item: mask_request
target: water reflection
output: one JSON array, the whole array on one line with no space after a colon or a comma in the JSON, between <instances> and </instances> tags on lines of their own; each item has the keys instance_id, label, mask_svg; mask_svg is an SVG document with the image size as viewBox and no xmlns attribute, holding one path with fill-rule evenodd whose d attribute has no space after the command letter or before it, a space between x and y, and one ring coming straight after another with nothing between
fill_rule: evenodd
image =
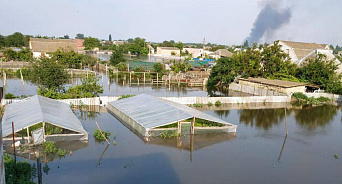
<instances>
[{"instance_id":1,"label":"water reflection","mask_svg":"<svg viewBox=\"0 0 342 184\"><path fill-rule=\"evenodd\" d=\"M285 116L285 110L283 109L246 109L244 110L240 110L238 111L240 118L240 123L247 124L245 125L249 125L252 127L254 126L262 128L266 130L270 129L273 125L277 125L283 121ZM288 114L292 111L288 110Z\"/></svg>"},{"instance_id":2,"label":"water reflection","mask_svg":"<svg viewBox=\"0 0 342 184\"><path fill-rule=\"evenodd\" d=\"M323 127L332 121L333 119L336 115L339 109L339 107L331 105L325 105L321 106L311 107L306 107L299 110L294 110L294 116L297 123L304 128L311 131L316 129L318 127Z\"/></svg>"}]
</instances>

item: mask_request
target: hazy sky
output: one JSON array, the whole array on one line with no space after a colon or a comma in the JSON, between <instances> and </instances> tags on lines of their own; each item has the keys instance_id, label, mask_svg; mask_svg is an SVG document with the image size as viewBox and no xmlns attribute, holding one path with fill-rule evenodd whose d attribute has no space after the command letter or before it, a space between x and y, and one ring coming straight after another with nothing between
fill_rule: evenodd
<instances>
[{"instance_id":1,"label":"hazy sky","mask_svg":"<svg viewBox=\"0 0 342 184\"><path fill-rule=\"evenodd\" d=\"M62 36L66 34L73 38L78 33L107 40L110 33L114 39L125 39L133 37L142 37L150 41L158 42L171 39L184 42L202 42L204 36L208 42L230 45L235 44L241 44L248 36L259 13L267 3L273 2L280 11L285 8L290 9L292 15L288 22L275 31L267 31L260 42L268 41L268 42L279 39L297 41L337 44L342 45L342 0L68 0L0 0L0 34L7 35L17 31L26 34L33 35Z\"/></svg>"}]
</instances>

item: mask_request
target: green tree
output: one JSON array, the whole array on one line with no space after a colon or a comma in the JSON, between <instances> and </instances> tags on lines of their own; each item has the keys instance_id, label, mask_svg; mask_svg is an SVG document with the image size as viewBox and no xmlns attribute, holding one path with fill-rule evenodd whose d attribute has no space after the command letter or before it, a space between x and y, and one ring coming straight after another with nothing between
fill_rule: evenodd
<instances>
[{"instance_id":1,"label":"green tree","mask_svg":"<svg viewBox=\"0 0 342 184\"><path fill-rule=\"evenodd\" d=\"M25 37L22 33L16 32L14 34L10 35L7 36L5 40L6 46L9 47L22 47L28 44L24 42L26 41Z\"/></svg>"},{"instance_id":2,"label":"green tree","mask_svg":"<svg viewBox=\"0 0 342 184\"><path fill-rule=\"evenodd\" d=\"M78 33L75 38L78 39L84 39L84 34Z\"/></svg>"},{"instance_id":3,"label":"green tree","mask_svg":"<svg viewBox=\"0 0 342 184\"><path fill-rule=\"evenodd\" d=\"M41 87L54 90L55 91L60 91L64 90L64 85L67 84L70 78L65 66L56 61L56 60L48 58L42 58L39 60L35 60L37 61L32 62L31 67L32 67L30 71L30 78L31 82L37 84Z\"/></svg>"},{"instance_id":4,"label":"green tree","mask_svg":"<svg viewBox=\"0 0 342 184\"><path fill-rule=\"evenodd\" d=\"M66 51L58 49L58 50L52 53L52 55L51 59L56 61L60 64L69 66L67 67L69 68L80 68L83 63L84 59L83 55L81 55L73 51Z\"/></svg>"},{"instance_id":5,"label":"green tree","mask_svg":"<svg viewBox=\"0 0 342 184\"><path fill-rule=\"evenodd\" d=\"M299 78L303 81L306 81L311 83L314 84L322 86L327 92L342 94L342 90L341 75L336 72L338 68L338 64L334 63L336 62L332 60L327 60L327 56L320 54L314 59L309 59L304 63L303 67L299 68L296 75Z\"/></svg>"},{"instance_id":6,"label":"green tree","mask_svg":"<svg viewBox=\"0 0 342 184\"><path fill-rule=\"evenodd\" d=\"M96 48L94 47L99 47L101 46L100 41L99 39L91 37L87 37L85 38L84 39L83 45L85 48L85 50L90 50Z\"/></svg>"},{"instance_id":7,"label":"green tree","mask_svg":"<svg viewBox=\"0 0 342 184\"><path fill-rule=\"evenodd\" d=\"M17 53L17 52L12 49L6 49L4 52L4 56L7 61L13 60L17 60L17 56L18 58Z\"/></svg>"},{"instance_id":8,"label":"green tree","mask_svg":"<svg viewBox=\"0 0 342 184\"><path fill-rule=\"evenodd\" d=\"M0 48L5 47L5 37L1 35L0 36Z\"/></svg>"},{"instance_id":9,"label":"green tree","mask_svg":"<svg viewBox=\"0 0 342 184\"><path fill-rule=\"evenodd\" d=\"M110 56L111 65L115 66L119 64L120 63L125 63L126 61L126 59L124 57L123 52L120 47L118 47L114 50L113 51L111 57Z\"/></svg>"},{"instance_id":10,"label":"green tree","mask_svg":"<svg viewBox=\"0 0 342 184\"><path fill-rule=\"evenodd\" d=\"M222 58L218 60L215 66L213 68L211 72L211 74L208 80L208 85L211 86L222 84L228 84L234 81L234 78L240 74L241 72L241 63L236 60L233 58Z\"/></svg>"},{"instance_id":11,"label":"green tree","mask_svg":"<svg viewBox=\"0 0 342 184\"><path fill-rule=\"evenodd\" d=\"M163 72L164 69L162 64L160 63L155 63L153 66L153 71L156 72L160 73Z\"/></svg>"},{"instance_id":12,"label":"green tree","mask_svg":"<svg viewBox=\"0 0 342 184\"><path fill-rule=\"evenodd\" d=\"M69 39L69 36L68 35L64 35L63 38L65 39Z\"/></svg>"},{"instance_id":13,"label":"green tree","mask_svg":"<svg viewBox=\"0 0 342 184\"><path fill-rule=\"evenodd\" d=\"M112 41L112 37L110 33L109 36L109 41Z\"/></svg>"}]
</instances>

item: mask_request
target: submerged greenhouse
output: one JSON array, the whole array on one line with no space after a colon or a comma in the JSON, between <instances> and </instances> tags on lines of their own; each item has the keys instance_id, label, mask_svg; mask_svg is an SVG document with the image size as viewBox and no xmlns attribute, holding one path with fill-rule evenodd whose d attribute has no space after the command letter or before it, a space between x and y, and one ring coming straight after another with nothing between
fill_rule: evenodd
<instances>
[{"instance_id":1,"label":"submerged greenhouse","mask_svg":"<svg viewBox=\"0 0 342 184\"><path fill-rule=\"evenodd\" d=\"M108 103L107 107L112 114L117 117L132 130L144 137L157 136L169 136L189 134L223 133L236 133L237 125L234 125L220 119L184 105L172 102L145 94L141 94L136 96L111 102Z\"/></svg>"},{"instance_id":2,"label":"submerged greenhouse","mask_svg":"<svg viewBox=\"0 0 342 184\"><path fill-rule=\"evenodd\" d=\"M2 136L4 137L4 141L12 139L13 131L14 131L16 141L20 141L21 144L27 143L32 144L39 144L45 141L55 141L78 140L88 140L88 134L84 129L81 123L70 108L68 104L44 97L36 95L37 96L30 97L22 101L10 104L5 107L5 112L2 121ZM13 125L14 129L11 129Z\"/></svg>"}]
</instances>

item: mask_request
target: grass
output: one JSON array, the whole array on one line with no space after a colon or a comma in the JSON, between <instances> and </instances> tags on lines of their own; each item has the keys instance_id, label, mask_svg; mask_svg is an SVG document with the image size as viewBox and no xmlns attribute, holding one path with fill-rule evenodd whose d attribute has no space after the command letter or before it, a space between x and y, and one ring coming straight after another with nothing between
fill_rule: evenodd
<instances>
[{"instance_id":1,"label":"grass","mask_svg":"<svg viewBox=\"0 0 342 184\"><path fill-rule=\"evenodd\" d=\"M102 132L106 138L106 139L105 139L101 133L101 131L97 129L95 129L94 132L93 136L96 140L100 141L104 141L107 139L110 139L110 137L111 133L108 131L102 131Z\"/></svg>"},{"instance_id":2,"label":"grass","mask_svg":"<svg viewBox=\"0 0 342 184\"><path fill-rule=\"evenodd\" d=\"M118 98L118 100L119 100L132 97L136 95L132 95L128 94L130 95L123 95Z\"/></svg>"}]
</instances>

